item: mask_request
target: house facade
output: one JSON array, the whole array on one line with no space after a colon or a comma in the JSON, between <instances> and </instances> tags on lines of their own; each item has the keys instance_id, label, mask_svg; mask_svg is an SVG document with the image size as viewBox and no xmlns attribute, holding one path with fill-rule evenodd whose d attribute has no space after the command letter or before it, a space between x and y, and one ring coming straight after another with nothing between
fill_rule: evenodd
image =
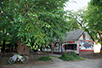
<instances>
[{"instance_id":1,"label":"house facade","mask_svg":"<svg viewBox=\"0 0 102 68\"><path fill-rule=\"evenodd\" d=\"M54 48L53 52L56 53L58 53L72 51L76 52L78 54L82 52L88 52L86 53L91 52L95 51L94 50L94 43L92 39L88 33L83 31L84 30L79 29L77 30L76 30L66 33L66 36L63 38L62 43L57 43L52 47L54 47L53 50Z\"/></svg>"}]
</instances>

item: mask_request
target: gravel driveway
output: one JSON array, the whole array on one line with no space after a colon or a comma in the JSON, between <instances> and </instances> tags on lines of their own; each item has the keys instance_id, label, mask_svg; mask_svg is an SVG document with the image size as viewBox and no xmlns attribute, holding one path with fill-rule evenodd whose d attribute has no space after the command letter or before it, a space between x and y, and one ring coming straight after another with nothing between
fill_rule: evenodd
<instances>
[{"instance_id":1,"label":"gravel driveway","mask_svg":"<svg viewBox=\"0 0 102 68\"><path fill-rule=\"evenodd\" d=\"M42 64L34 65L33 63L27 64L20 64L6 65L1 65L0 68L102 68L102 58L96 59L87 59L79 61L57 61L59 60L56 61L54 57L53 59L55 60L54 63L48 64Z\"/></svg>"}]
</instances>

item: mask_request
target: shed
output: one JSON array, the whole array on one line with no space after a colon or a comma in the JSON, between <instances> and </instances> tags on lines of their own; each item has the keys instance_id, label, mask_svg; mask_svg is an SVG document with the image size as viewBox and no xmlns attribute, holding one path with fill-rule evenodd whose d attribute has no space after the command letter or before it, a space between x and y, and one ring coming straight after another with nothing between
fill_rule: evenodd
<instances>
[{"instance_id":1,"label":"shed","mask_svg":"<svg viewBox=\"0 0 102 68\"><path fill-rule=\"evenodd\" d=\"M91 37L88 33L89 32L85 32L81 29L78 29L76 30L65 33L67 34L64 36L61 44L55 44L56 46L54 48L54 52L56 53L63 52L74 51L79 54L79 53L84 52L93 52L94 50L93 45L94 47L94 43Z\"/></svg>"}]
</instances>

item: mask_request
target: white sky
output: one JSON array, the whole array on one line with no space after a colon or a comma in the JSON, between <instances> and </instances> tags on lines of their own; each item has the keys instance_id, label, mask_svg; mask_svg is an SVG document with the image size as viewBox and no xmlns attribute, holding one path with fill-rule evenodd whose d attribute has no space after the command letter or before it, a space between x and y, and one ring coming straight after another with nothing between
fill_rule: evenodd
<instances>
[{"instance_id":1,"label":"white sky","mask_svg":"<svg viewBox=\"0 0 102 68\"><path fill-rule=\"evenodd\" d=\"M88 6L88 2L90 2L90 0L68 0L71 1L66 3L66 8L65 6L64 10L71 10L75 11L82 8L86 6L87 7ZM75 2L74 3L74 1L75 1Z\"/></svg>"}]
</instances>

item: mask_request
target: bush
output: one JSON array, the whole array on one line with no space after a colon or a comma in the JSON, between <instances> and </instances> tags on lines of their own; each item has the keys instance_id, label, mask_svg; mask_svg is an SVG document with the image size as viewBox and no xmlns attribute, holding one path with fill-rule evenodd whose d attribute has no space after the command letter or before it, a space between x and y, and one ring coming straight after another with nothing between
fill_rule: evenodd
<instances>
[{"instance_id":1,"label":"bush","mask_svg":"<svg viewBox=\"0 0 102 68\"><path fill-rule=\"evenodd\" d=\"M74 52L68 53L68 54L64 52L65 53L62 53L61 57L58 57L61 59L65 61L76 60L82 60L83 58L79 56Z\"/></svg>"},{"instance_id":2,"label":"bush","mask_svg":"<svg viewBox=\"0 0 102 68\"><path fill-rule=\"evenodd\" d=\"M73 60L73 56L69 55L68 54L64 52L64 54L63 52L61 57L59 57L59 58L65 61Z\"/></svg>"},{"instance_id":3,"label":"bush","mask_svg":"<svg viewBox=\"0 0 102 68\"><path fill-rule=\"evenodd\" d=\"M49 57L42 57L38 59L41 61L46 61L53 60Z\"/></svg>"},{"instance_id":4,"label":"bush","mask_svg":"<svg viewBox=\"0 0 102 68\"><path fill-rule=\"evenodd\" d=\"M71 54L74 58L74 60L83 60L83 58L79 56L74 52Z\"/></svg>"}]
</instances>

